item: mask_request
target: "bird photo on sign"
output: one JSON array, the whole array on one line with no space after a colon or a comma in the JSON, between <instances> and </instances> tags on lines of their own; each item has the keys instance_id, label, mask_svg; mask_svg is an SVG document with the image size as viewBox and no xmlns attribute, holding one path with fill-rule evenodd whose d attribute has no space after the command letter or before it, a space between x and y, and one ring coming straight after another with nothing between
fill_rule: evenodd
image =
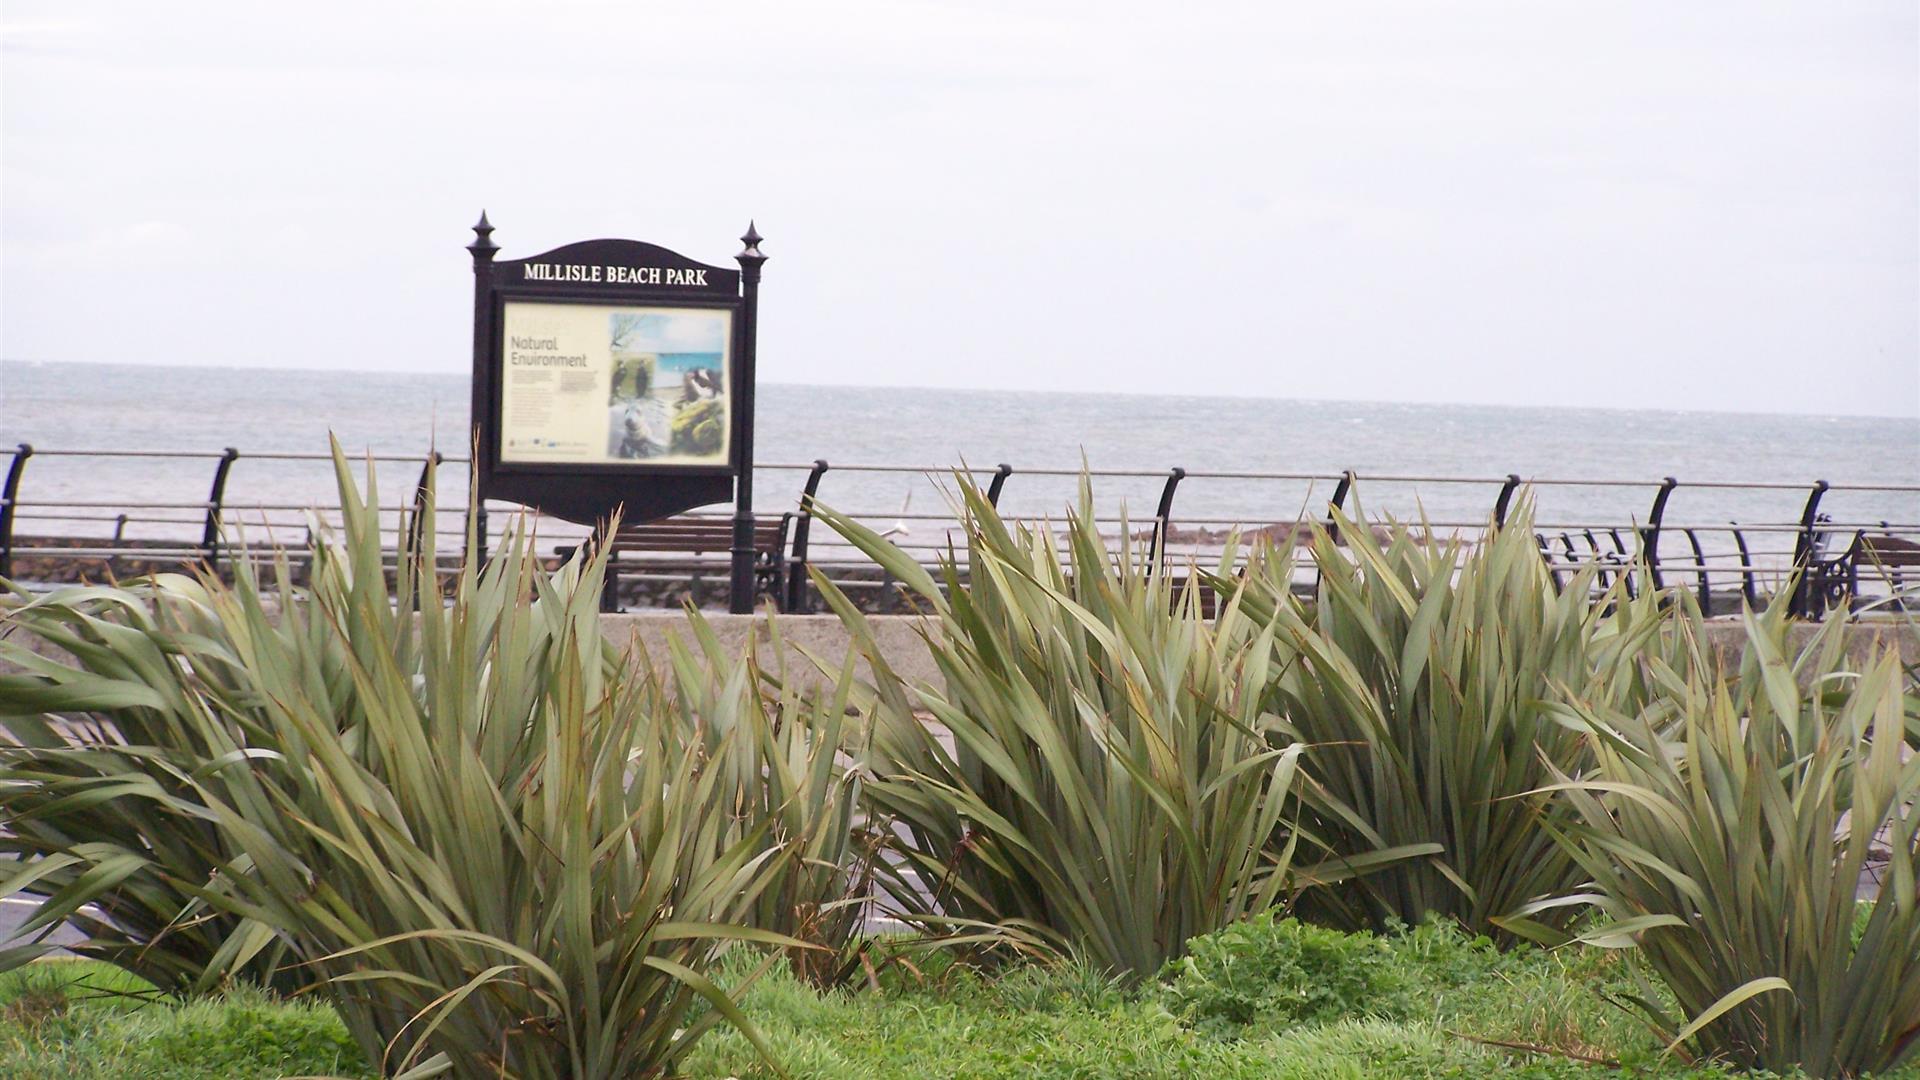
<instances>
[{"instance_id":1,"label":"bird photo on sign","mask_svg":"<svg viewBox=\"0 0 1920 1080\"><path fill-rule=\"evenodd\" d=\"M727 446L726 347L727 320L724 314L700 309L614 310L609 316L609 348L612 364L608 403L607 456L615 460L663 460L679 463L725 463Z\"/></svg>"}]
</instances>

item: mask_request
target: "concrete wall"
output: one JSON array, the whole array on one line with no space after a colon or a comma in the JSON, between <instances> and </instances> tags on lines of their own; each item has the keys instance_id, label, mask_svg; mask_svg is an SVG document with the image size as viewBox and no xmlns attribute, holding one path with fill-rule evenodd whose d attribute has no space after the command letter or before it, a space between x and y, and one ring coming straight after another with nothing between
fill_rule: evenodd
<instances>
[{"instance_id":1,"label":"concrete wall","mask_svg":"<svg viewBox=\"0 0 1920 1080\"><path fill-rule=\"evenodd\" d=\"M778 615L779 632L788 655L790 678L808 677L817 671L805 653L836 663L845 657L852 644L838 617L830 615ZM866 618L889 666L911 682L936 682L939 675L921 630L926 624L919 616L879 615ZM620 645L637 637L649 651L661 652L670 633L689 638L685 618L680 612L640 612L602 616L603 632ZM1882 649L1897 649L1907 663L1920 662L1920 638L1909 625L1889 623L1858 623L1848 631L1848 652L1861 667ZM750 639L768 661L771 638L764 615L704 614L719 639L736 655ZM1710 642L1725 655L1735 653L1745 644L1745 626L1737 619L1711 620L1705 625ZM1814 624L1797 624L1789 631L1796 646L1817 632Z\"/></svg>"},{"instance_id":2,"label":"concrete wall","mask_svg":"<svg viewBox=\"0 0 1920 1080\"><path fill-rule=\"evenodd\" d=\"M836 615L782 615L776 620L788 660L789 677L800 679L818 678L817 669L808 654L837 666L851 650L851 640ZM889 615L867 617L874 637L893 669L912 682L935 682L939 677L921 630L926 626L919 616ZM692 644L686 618L679 611L650 611L601 616L604 634L621 646L637 640L650 652L664 659L667 637L673 633ZM1908 662L1920 662L1920 637L1902 623L1859 624L1850 633L1849 650L1861 664L1878 649L1897 648ZM772 662L770 630L764 615L705 614L705 618L721 641L736 655L751 640L762 653L764 662ZM1726 651L1738 650L1744 639L1744 628L1738 620L1716 620L1706 625L1716 647ZM1815 626L1802 625L1792 628L1797 642L1814 633ZM34 640L27 644L43 654L53 652Z\"/></svg>"},{"instance_id":3,"label":"concrete wall","mask_svg":"<svg viewBox=\"0 0 1920 1080\"><path fill-rule=\"evenodd\" d=\"M829 615L778 615L777 624L791 679L817 676L817 666L808 655L837 666L853 648L851 639L837 616ZM911 682L934 682L939 676L922 633L925 622L916 615L867 616L869 627L889 666ZM620 646L637 639L651 654L663 656L668 635L677 635L691 644L687 621L682 613L653 611L601 616L603 633ZM739 655L750 640L766 664L773 663L769 622L763 615L702 614L717 636L733 655ZM860 673L867 673L864 661L857 666Z\"/></svg>"}]
</instances>

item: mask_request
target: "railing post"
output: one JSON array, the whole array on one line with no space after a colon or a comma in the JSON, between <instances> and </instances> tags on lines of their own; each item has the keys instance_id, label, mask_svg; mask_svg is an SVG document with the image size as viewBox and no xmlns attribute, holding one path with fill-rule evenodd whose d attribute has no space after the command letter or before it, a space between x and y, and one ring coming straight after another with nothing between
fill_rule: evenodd
<instances>
[{"instance_id":1,"label":"railing post","mask_svg":"<svg viewBox=\"0 0 1920 1080\"><path fill-rule=\"evenodd\" d=\"M417 558L426 534L426 515L428 507L428 493L434 484L437 468L443 457L437 450L431 450L427 456L413 497L413 516L407 532L409 544ZM434 553L427 553L430 572L437 570L437 559Z\"/></svg>"},{"instance_id":2,"label":"railing post","mask_svg":"<svg viewBox=\"0 0 1920 1080\"><path fill-rule=\"evenodd\" d=\"M1615 576L1623 583L1627 596L1631 598L1637 595L1633 571L1632 558L1629 554L1617 528L1609 528L1607 532L1613 544L1619 563L1623 568Z\"/></svg>"},{"instance_id":3,"label":"railing post","mask_svg":"<svg viewBox=\"0 0 1920 1080\"><path fill-rule=\"evenodd\" d=\"M987 498L990 505L997 509L998 500L1008 477L1013 473L1013 467L1009 464L1001 463L997 467L990 482L987 494Z\"/></svg>"},{"instance_id":4,"label":"railing post","mask_svg":"<svg viewBox=\"0 0 1920 1080\"><path fill-rule=\"evenodd\" d=\"M1588 528L1584 530L1583 534L1588 546L1596 572L1596 584L1603 592L1610 586L1610 576L1605 568L1604 554L1592 529Z\"/></svg>"},{"instance_id":5,"label":"railing post","mask_svg":"<svg viewBox=\"0 0 1920 1080\"><path fill-rule=\"evenodd\" d=\"M130 516L126 512L116 515L112 540L112 546L117 549L122 545L124 538L124 532ZM110 578L117 578L119 573L120 561L117 555L110 555L107 560L106 565L107 572Z\"/></svg>"},{"instance_id":6,"label":"railing post","mask_svg":"<svg viewBox=\"0 0 1920 1080\"><path fill-rule=\"evenodd\" d=\"M1815 529L1817 524L1819 503L1830 484L1822 479L1815 481L1802 513L1794 555L1795 593L1790 603L1789 614L1799 617L1817 616L1820 612L1815 609L1815 585L1811 571L1815 553Z\"/></svg>"},{"instance_id":7,"label":"railing post","mask_svg":"<svg viewBox=\"0 0 1920 1080\"><path fill-rule=\"evenodd\" d=\"M792 543L792 554L787 575L787 595L784 599L784 611L806 613L811 610L811 596L807 573L810 523L813 517L815 499L822 478L830 467L827 459L816 459L808 475L800 501L800 513L796 521Z\"/></svg>"},{"instance_id":8,"label":"railing post","mask_svg":"<svg viewBox=\"0 0 1920 1080\"><path fill-rule=\"evenodd\" d=\"M0 578L11 579L15 512L19 487L26 461L33 455L33 448L29 443L21 442L14 450L3 489L0 489Z\"/></svg>"},{"instance_id":9,"label":"railing post","mask_svg":"<svg viewBox=\"0 0 1920 1080\"><path fill-rule=\"evenodd\" d=\"M616 535L610 519L602 518L596 522L591 533L582 546L587 558L591 558L603 547L608 549L600 598L600 611L604 614L614 614L623 610L620 605L620 561L618 552L612 548ZM698 607L699 570L694 570L691 588L694 594L694 604Z\"/></svg>"},{"instance_id":10,"label":"railing post","mask_svg":"<svg viewBox=\"0 0 1920 1080\"><path fill-rule=\"evenodd\" d=\"M467 495L468 511L472 519L472 537L470 543L463 543L463 564L477 563L484 564L488 557L489 547L489 519L484 498L480 494L476 471L479 467L481 451L477 443L468 461Z\"/></svg>"},{"instance_id":11,"label":"railing post","mask_svg":"<svg viewBox=\"0 0 1920 1080\"><path fill-rule=\"evenodd\" d=\"M1494 509L1494 518L1496 527L1505 527L1511 499L1521 482L1521 478L1518 474L1510 473L1503 484L1496 501Z\"/></svg>"},{"instance_id":12,"label":"railing post","mask_svg":"<svg viewBox=\"0 0 1920 1080\"><path fill-rule=\"evenodd\" d=\"M1170 470L1159 499L1156 514L1156 523L1150 555L1149 572L1164 572L1165 551L1170 527L1170 513L1176 490L1187 471L1182 467L1175 467Z\"/></svg>"},{"instance_id":13,"label":"railing post","mask_svg":"<svg viewBox=\"0 0 1920 1080\"><path fill-rule=\"evenodd\" d=\"M1663 481L1656 495L1648 517L1648 524L1642 529L1641 544L1652 586L1655 591L1662 589L1664 584L1659 563L1659 538L1667 502L1678 482L1673 476L1667 476Z\"/></svg>"},{"instance_id":14,"label":"railing post","mask_svg":"<svg viewBox=\"0 0 1920 1080\"><path fill-rule=\"evenodd\" d=\"M1340 539L1340 532L1334 511L1342 509L1345 500L1356 478L1355 471L1347 470L1342 473L1328 505L1327 528L1331 539L1337 544Z\"/></svg>"},{"instance_id":15,"label":"railing post","mask_svg":"<svg viewBox=\"0 0 1920 1080\"><path fill-rule=\"evenodd\" d=\"M209 570L216 569L218 562L218 554L225 489L233 463L240 456L236 448L228 447L224 451L217 464L208 499L206 516L201 545L204 559Z\"/></svg>"},{"instance_id":16,"label":"railing post","mask_svg":"<svg viewBox=\"0 0 1920 1080\"><path fill-rule=\"evenodd\" d=\"M1742 572L1742 592L1748 607L1759 607L1755 574L1750 551L1743 533L1737 527L1738 522L1729 522L1730 526L1737 526L1730 529L1740 557Z\"/></svg>"},{"instance_id":17,"label":"railing post","mask_svg":"<svg viewBox=\"0 0 1920 1080\"><path fill-rule=\"evenodd\" d=\"M1702 618L1711 617L1711 595L1710 580L1703 548L1694 529L1689 527L1683 530L1690 543L1695 558L1698 577L1698 595Z\"/></svg>"},{"instance_id":18,"label":"railing post","mask_svg":"<svg viewBox=\"0 0 1920 1080\"><path fill-rule=\"evenodd\" d=\"M1539 552L1548 571L1554 592L1558 596L1563 590L1563 584L1561 578L1561 572L1554 559L1549 540L1543 534L1536 532L1534 535Z\"/></svg>"}]
</instances>

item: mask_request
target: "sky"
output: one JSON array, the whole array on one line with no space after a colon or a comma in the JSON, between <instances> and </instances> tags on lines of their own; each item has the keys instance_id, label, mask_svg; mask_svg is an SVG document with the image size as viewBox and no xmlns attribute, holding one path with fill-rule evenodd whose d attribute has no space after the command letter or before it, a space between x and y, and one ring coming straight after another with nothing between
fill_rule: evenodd
<instances>
[{"instance_id":1,"label":"sky","mask_svg":"<svg viewBox=\"0 0 1920 1080\"><path fill-rule=\"evenodd\" d=\"M601 235L651 240L707 263L728 265L750 218L766 238L759 371L763 381L1920 416L1920 11L1914 3L1617 2L913 3L908 2L159 4L8 1L0 17L0 358L23 360L464 372L471 362L470 226L484 206L506 259Z\"/></svg>"}]
</instances>

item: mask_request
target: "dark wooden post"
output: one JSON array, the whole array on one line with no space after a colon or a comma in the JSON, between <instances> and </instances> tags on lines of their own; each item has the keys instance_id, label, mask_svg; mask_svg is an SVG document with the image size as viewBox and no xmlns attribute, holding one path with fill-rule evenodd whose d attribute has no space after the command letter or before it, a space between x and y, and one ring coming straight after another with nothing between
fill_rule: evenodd
<instances>
[{"instance_id":1,"label":"dark wooden post","mask_svg":"<svg viewBox=\"0 0 1920 1080\"><path fill-rule=\"evenodd\" d=\"M744 248L735 258L741 267L741 343L732 421L737 459L732 547L730 611L734 614L749 614L754 608L756 554L754 537L753 490L754 451L753 442L753 418L756 375L757 297L762 267L767 258L759 249L761 239L752 221L742 239Z\"/></svg>"}]
</instances>

